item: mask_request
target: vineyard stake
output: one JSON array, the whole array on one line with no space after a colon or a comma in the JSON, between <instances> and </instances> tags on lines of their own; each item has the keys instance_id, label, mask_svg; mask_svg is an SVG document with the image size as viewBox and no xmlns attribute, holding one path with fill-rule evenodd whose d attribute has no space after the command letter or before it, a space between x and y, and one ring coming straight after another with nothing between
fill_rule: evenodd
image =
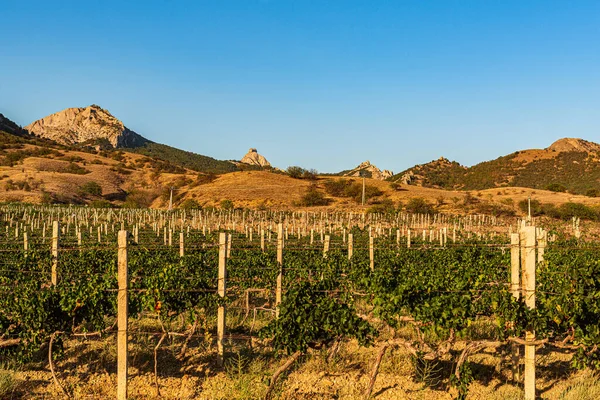
<instances>
[{"instance_id":1,"label":"vineyard stake","mask_svg":"<svg viewBox=\"0 0 600 400\"><path fill-rule=\"evenodd\" d=\"M118 294L117 298L118 316L117 349L118 354L117 359L117 400L127 400L128 356L128 295L127 291L128 285L128 265L127 242L128 231L122 230L118 234Z\"/></svg>"},{"instance_id":2,"label":"vineyard stake","mask_svg":"<svg viewBox=\"0 0 600 400\"><path fill-rule=\"evenodd\" d=\"M535 309L535 280L536 258L536 230L534 226L528 226L522 229L524 236L524 258L525 263L523 267L522 283L523 287L526 306L531 309ZM535 351L535 345L525 345L525 361L524 382L525 400L535 400L535 360L536 356ZM528 327L525 334L525 338L526 342L535 341L535 332Z\"/></svg>"},{"instance_id":3,"label":"vineyard stake","mask_svg":"<svg viewBox=\"0 0 600 400\"><path fill-rule=\"evenodd\" d=\"M218 276L218 295L221 299L221 302L218 307L217 324L217 363L219 367L223 367L224 363L224 343L226 313L225 306L223 302L225 297L226 285L226 259L228 238L226 233L219 233L219 253Z\"/></svg>"},{"instance_id":4,"label":"vineyard stake","mask_svg":"<svg viewBox=\"0 0 600 400\"><path fill-rule=\"evenodd\" d=\"M277 248L277 262L279 269L279 273L277 277L276 284L276 299L275 303L276 307L276 316L278 319L279 313L279 306L281 302L282 298L282 279L283 257L283 226L280 222L278 225Z\"/></svg>"},{"instance_id":5,"label":"vineyard stake","mask_svg":"<svg viewBox=\"0 0 600 400\"><path fill-rule=\"evenodd\" d=\"M511 292L517 301L520 299L520 292L519 288L520 284L520 274L519 233L514 233L510 235L511 243ZM512 378L513 382L517 382L520 379L519 374L519 365L520 347L515 343L511 342L512 366Z\"/></svg>"},{"instance_id":6,"label":"vineyard stake","mask_svg":"<svg viewBox=\"0 0 600 400\"><path fill-rule=\"evenodd\" d=\"M52 240L52 266L51 279L52 285L57 285L58 279L57 273L58 263L59 236L59 221L53 221Z\"/></svg>"},{"instance_id":7,"label":"vineyard stake","mask_svg":"<svg viewBox=\"0 0 600 400\"><path fill-rule=\"evenodd\" d=\"M348 235L348 259L351 260L353 255L353 235L354 234L350 233Z\"/></svg>"}]
</instances>

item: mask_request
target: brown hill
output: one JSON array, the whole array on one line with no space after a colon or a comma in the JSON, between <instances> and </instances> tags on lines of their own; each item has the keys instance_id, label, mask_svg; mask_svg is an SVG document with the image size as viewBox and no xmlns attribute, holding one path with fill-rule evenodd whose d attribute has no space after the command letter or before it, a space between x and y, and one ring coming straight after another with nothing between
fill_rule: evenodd
<instances>
[{"instance_id":1,"label":"brown hill","mask_svg":"<svg viewBox=\"0 0 600 400\"><path fill-rule=\"evenodd\" d=\"M466 190L477 190L513 186L560 191L567 191L578 194L589 194L600 193L600 145L580 139L566 138L557 141L547 148L518 151L491 161L482 162L471 167L465 167L455 162L451 162L443 158L413 167L394 176L389 180L420 186L445 189Z\"/></svg>"}]
</instances>

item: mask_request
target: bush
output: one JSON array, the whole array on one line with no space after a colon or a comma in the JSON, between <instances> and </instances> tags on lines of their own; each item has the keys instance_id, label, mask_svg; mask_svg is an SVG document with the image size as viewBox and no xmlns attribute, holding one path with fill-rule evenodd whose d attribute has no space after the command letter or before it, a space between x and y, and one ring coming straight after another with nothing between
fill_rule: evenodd
<instances>
[{"instance_id":1,"label":"bush","mask_svg":"<svg viewBox=\"0 0 600 400\"><path fill-rule=\"evenodd\" d=\"M408 202L405 208L408 213L431 214L435 214L435 207L422 198L411 198Z\"/></svg>"},{"instance_id":2,"label":"bush","mask_svg":"<svg viewBox=\"0 0 600 400\"><path fill-rule=\"evenodd\" d=\"M93 181L89 181L83 185L79 188L79 194L85 196L85 195L100 196L102 195L102 188L97 182Z\"/></svg>"},{"instance_id":3,"label":"bush","mask_svg":"<svg viewBox=\"0 0 600 400\"><path fill-rule=\"evenodd\" d=\"M318 191L315 186L310 186L305 194L300 201L299 205L307 207L312 206L325 206L330 203L330 199L326 198L324 194Z\"/></svg>"},{"instance_id":4,"label":"bush","mask_svg":"<svg viewBox=\"0 0 600 400\"><path fill-rule=\"evenodd\" d=\"M291 166L286 169L286 173L291 177L297 179L301 179L304 171L304 169L300 167L296 166Z\"/></svg>"},{"instance_id":5,"label":"bush","mask_svg":"<svg viewBox=\"0 0 600 400\"><path fill-rule=\"evenodd\" d=\"M113 208L114 206L113 204L106 200L102 199L98 200L94 200L90 203L90 207L97 208Z\"/></svg>"},{"instance_id":6,"label":"bush","mask_svg":"<svg viewBox=\"0 0 600 400\"><path fill-rule=\"evenodd\" d=\"M123 207L128 208L149 208L153 202L158 196L157 192L134 189L127 194Z\"/></svg>"},{"instance_id":7,"label":"bush","mask_svg":"<svg viewBox=\"0 0 600 400\"><path fill-rule=\"evenodd\" d=\"M567 191L567 189L564 185L557 183L552 183L547 186L546 189L547 190L555 192L563 192L563 193Z\"/></svg>"},{"instance_id":8,"label":"bush","mask_svg":"<svg viewBox=\"0 0 600 400\"><path fill-rule=\"evenodd\" d=\"M197 200L193 199L187 199L178 207L181 209L202 209L201 205L199 204Z\"/></svg>"},{"instance_id":9,"label":"bush","mask_svg":"<svg viewBox=\"0 0 600 400\"><path fill-rule=\"evenodd\" d=\"M538 216L543 214L544 212L541 202L539 200L531 199L531 216ZM524 200L519 201L518 206L521 211L525 214L527 215L529 210L529 204L528 199L524 199Z\"/></svg>"},{"instance_id":10,"label":"bush","mask_svg":"<svg viewBox=\"0 0 600 400\"><path fill-rule=\"evenodd\" d=\"M316 180L318 172L314 169L306 169L296 166L291 166L287 168L286 172L291 178L299 179Z\"/></svg>"},{"instance_id":11,"label":"bush","mask_svg":"<svg viewBox=\"0 0 600 400\"><path fill-rule=\"evenodd\" d=\"M590 189L586 192L586 196L589 197L598 197L600 195L600 191L597 189Z\"/></svg>"},{"instance_id":12,"label":"bush","mask_svg":"<svg viewBox=\"0 0 600 400\"><path fill-rule=\"evenodd\" d=\"M370 207L367 211L367 213L390 214L396 212L396 209L394 203L391 199L385 199L380 202Z\"/></svg>"},{"instance_id":13,"label":"bush","mask_svg":"<svg viewBox=\"0 0 600 400\"><path fill-rule=\"evenodd\" d=\"M568 202L570 203L565 203L558 207L558 210L562 219L566 219L567 220L573 217L577 217L583 219L593 220L597 220L599 216L599 212L590 207L580 203L576 203Z\"/></svg>"},{"instance_id":14,"label":"bush","mask_svg":"<svg viewBox=\"0 0 600 400\"><path fill-rule=\"evenodd\" d=\"M224 210L231 210L234 208L234 204L232 200L227 199L220 201L220 208Z\"/></svg>"},{"instance_id":15,"label":"bush","mask_svg":"<svg viewBox=\"0 0 600 400\"><path fill-rule=\"evenodd\" d=\"M356 182L353 180L347 180L340 179L336 180L327 180L324 185L326 191L330 196L337 197L351 197L355 202L360 203L362 202L362 193L363 189L362 182ZM379 188L369 185L365 185L365 201L382 195L383 193Z\"/></svg>"}]
</instances>

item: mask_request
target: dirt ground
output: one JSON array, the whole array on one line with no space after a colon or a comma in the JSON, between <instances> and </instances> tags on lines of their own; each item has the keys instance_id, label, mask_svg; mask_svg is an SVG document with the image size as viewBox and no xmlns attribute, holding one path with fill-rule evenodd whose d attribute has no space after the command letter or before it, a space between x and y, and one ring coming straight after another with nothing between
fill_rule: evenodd
<instances>
[{"instance_id":1,"label":"dirt ground","mask_svg":"<svg viewBox=\"0 0 600 400\"><path fill-rule=\"evenodd\" d=\"M181 342L166 343L159 351L157 364L158 380L155 382L153 349L157 341L156 337L143 337L130 343L129 394L130 399L158 399L156 382L162 399L262 399L272 374L285 360L249 343L230 343L225 368L216 368L213 348L200 343L191 347L183 362L177 359ZM314 352L303 357L276 387L274 399L363 399L373 362L378 350L377 345L362 349L354 340L344 344L336 356L328 361L327 351ZM76 399L108 399L116 397L116 345L113 337L93 340L74 339L67 342L66 353L55 362L58 380L67 394ZM417 371L410 355L403 348L396 348L384 356L371 399L383 400L402 399L420 399L427 400L456 398L457 390L449 385L448 374L452 367L445 362L434 363ZM538 395L543 399L595 399L600 393L600 385L596 376L590 371L574 371L568 367L572 354L541 349L538 352L536 371ZM512 384L507 346L487 348L469 358L476 379L469 386L468 399L517 400L523 397L522 384ZM47 362L41 361L19 367L14 375L16 379L14 390L5 398L18 399L62 399L66 397L54 383ZM459 352L464 343L457 342L454 349Z\"/></svg>"}]
</instances>

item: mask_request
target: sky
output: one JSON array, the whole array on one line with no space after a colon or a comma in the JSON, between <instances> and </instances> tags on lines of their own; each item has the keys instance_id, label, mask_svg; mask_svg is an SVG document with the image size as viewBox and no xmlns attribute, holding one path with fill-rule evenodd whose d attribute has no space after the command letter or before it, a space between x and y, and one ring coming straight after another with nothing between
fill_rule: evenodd
<instances>
[{"instance_id":1,"label":"sky","mask_svg":"<svg viewBox=\"0 0 600 400\"><path fill-rule=\"evenodd\" d=\"M126 126L151 140L220 159L239 159L253 146L274 165L281 168L294 165L329 173L349 169L368 159L380 168L397 172L442 156L468 166L526 148L542 148L563 137L578 137L600 143L600 1L504 0L380 0L224 0L68 1L0 0L0 112L22 126L62 109L98 104L123 121Z\"/></svg>"}]
</instances>

